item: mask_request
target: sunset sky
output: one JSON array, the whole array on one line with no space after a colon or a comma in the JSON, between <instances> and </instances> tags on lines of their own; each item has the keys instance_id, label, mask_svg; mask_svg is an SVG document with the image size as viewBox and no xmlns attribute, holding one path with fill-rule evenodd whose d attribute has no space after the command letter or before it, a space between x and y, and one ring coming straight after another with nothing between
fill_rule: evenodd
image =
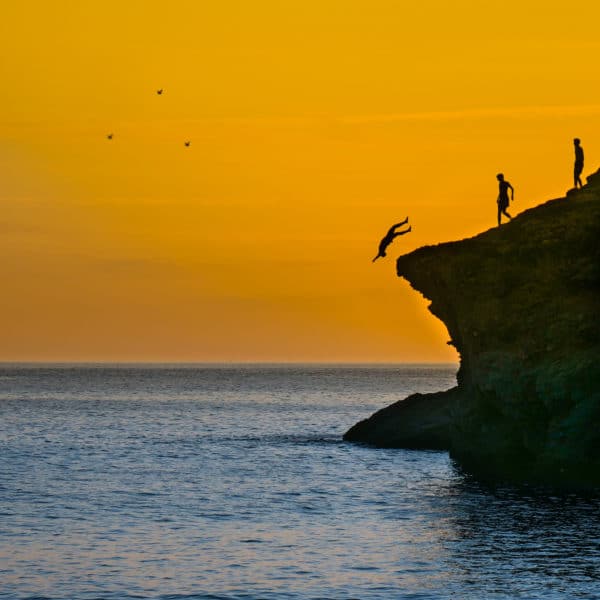
<instances>
[{"instance_id":1,"label":"sunset sky","mask_svg":"<svg viewBox=\"0 0 600 600\"><path fill-rule=\"evenodd\" d=\"M496 173L503 172L516 189L511 212L519 213L572 187L573 137L580 137L586 154L584 177L600 167L600 3L516 0L407 2L384 0L53 1L5 0L0 21L0 269L0 361L328 361L441 362L457 360L444 326L427 312L427 302L395 273L395 258L420 246L471 236L496 224ZM370 262L387 227L409 215L414 232L395 240L386 259Z\"/></svg>"}]
</instances>

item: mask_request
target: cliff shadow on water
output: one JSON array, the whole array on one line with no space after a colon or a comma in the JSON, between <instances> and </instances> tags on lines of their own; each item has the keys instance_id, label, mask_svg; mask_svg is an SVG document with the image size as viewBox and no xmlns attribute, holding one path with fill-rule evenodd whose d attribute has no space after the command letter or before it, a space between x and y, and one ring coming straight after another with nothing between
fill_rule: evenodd
<instances>
[{"instance_id":1,"label":"cliff shadow on water","mask_svg":"<svg viewBox=\"0 0 600 600\"><path fill-rule=\"evenodd\" d=\"M343 439L381 446L447 450L462 468L484 478L596 488L600 483L600 169L582 189L524 212L509 223L469 239L420 248L397 259L397 272L430 301L429 310L443 321L461 358L457 387L437 394L415 395L391 405L352 427Z\"/></svg>"}]
</instances>

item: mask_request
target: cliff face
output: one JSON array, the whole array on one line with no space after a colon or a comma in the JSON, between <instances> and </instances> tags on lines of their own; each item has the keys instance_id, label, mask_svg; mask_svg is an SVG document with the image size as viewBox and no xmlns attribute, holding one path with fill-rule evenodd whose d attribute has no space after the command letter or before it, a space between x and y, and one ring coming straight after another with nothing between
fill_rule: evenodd
<instances>
[{"instance_id":1,"label":"cliff face","mask_svg":"<svg viewBox=\"0 0 600 600\"><path fill-rule=\"evenodd\" d=\"M463 241L424 247L398 259L397 271L431 302L430 311L444 322L461 358L457 387L445 393L411 397L379 412L347 431L345 439L387 446L427 448L446 448L465 469L490 477L600 486L600 170L582 190L527 211L507 224Z\"/></svg>"}]
</instances>

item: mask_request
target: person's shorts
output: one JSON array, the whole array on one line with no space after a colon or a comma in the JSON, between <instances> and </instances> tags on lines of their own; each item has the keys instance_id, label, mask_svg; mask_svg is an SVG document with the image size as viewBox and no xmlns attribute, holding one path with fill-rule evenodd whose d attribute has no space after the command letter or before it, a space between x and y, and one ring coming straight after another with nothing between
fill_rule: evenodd
<instances>
[{"instance_id":1,"label":"person's shorts","mask_svg":"<svg viewBox=\"0 0 600 600\"><path fill-rule=\"evenodd\" d=\"M583 166L582 164L578 164L576 163L574 167L574 171L575 175L579 175L581 174L583 170Z\"/></svg>"}]
</instances>

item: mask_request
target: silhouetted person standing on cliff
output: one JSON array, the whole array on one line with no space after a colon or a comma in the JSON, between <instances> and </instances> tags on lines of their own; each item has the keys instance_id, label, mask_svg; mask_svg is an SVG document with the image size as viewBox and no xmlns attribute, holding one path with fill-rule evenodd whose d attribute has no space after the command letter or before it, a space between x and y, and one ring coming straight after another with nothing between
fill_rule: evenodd
<instances>
[{"instance_id":1,"label":"silhouetted person standing on cliff","mask_svg":"<svg viewBox=\"0 0 600 600\"><path fill-rule=\"evenodd\" d=\"M404 225L408 222L408 217L403 221L393 225L381 241L379 245L378 255L371 261L375 262L378 258L387 256L385 251L395 238L401 235L403 235L411 231L411 225L407 229L403 231L396 231L396 229Z\"/></svg>"},{"instance_id":2,"label":"silhouetted person standing on cliff","mask_svg":"<svg viewBox=\"0 0 600 600\"><path fill-rule=\"evenodd\" d=\"M509 203L508 190L509 188L511 191L511 201L514 201L514 189L510 183L504 179L504 175L501 173L497 175L497 179L499 182L499 194L497 199L498 209L498 227L501 223L501 214L503 214L509 218L512 219L511 215L507 211Z\"/></svg>"},{"instance_id":3,"label":"silhouetted person standing on cliff","mask_svg":"<svg viewBox=\"0 0 600 600\"><path fill-rule=\"evenodd\" d=\"M583 187L583 185L580 177L583 170L584 164L584 153L583 149L580 144L581 143L579 138L574 138L575 161L574 166L574 185L575 189Z\"/></svg>"}]
</instances>

